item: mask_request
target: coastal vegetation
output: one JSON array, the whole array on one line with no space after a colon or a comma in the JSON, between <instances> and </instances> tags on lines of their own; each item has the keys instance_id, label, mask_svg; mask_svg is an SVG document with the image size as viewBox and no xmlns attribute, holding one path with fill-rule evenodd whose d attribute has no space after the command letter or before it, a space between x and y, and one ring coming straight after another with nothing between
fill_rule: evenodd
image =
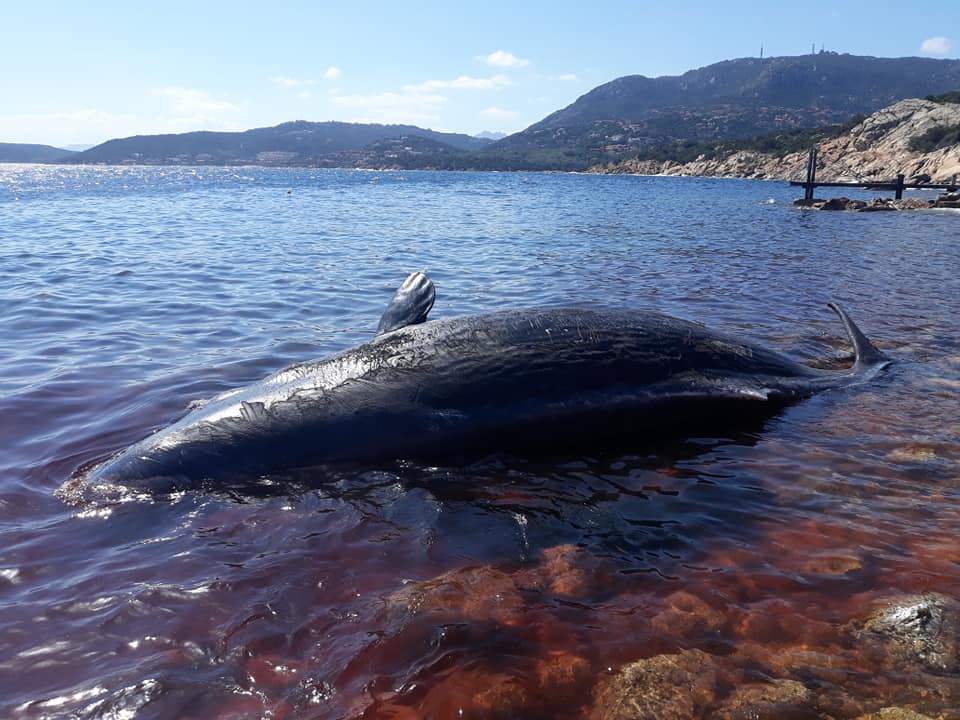
<instances>
[{"instance_id":1,"label":"coastal vegetation","mask_svg":"<svg viewBox=\"0 0 960 720\"><path fill-rule=\"evenodd\" d=\"M936 95L930 95L925 98L926 100L940 104L960 104L960 90Z\"/></svg>"},{"instance_id":2,"label":"coastal vegetation","mask_svg":"<svg viewBox=\"0 0 960 720\"><path fill-rule=\"evenodd\" d=\"M813 128L796 128L764 134L748 138L701 142L686 140L643 148L635 155L636 159L681 163L725 157L737 152L748 151L766 154L775 157L782 157L791 153L807 150L812 146L839 136L861 123L866 118L862 115L856 115L845 123Z\"/></svg>"},{"instance_id":3,"label":"coastal vegetation","mask_svg":"<svg viewBox=\"0 0 960 720\"><path fill-rule=\"evenodd\" d=\"M960 124L942 125L933 127L925 132L910 139L910 148L916 152L927 153L960 144Z\"/></svg>"}]
</instances>

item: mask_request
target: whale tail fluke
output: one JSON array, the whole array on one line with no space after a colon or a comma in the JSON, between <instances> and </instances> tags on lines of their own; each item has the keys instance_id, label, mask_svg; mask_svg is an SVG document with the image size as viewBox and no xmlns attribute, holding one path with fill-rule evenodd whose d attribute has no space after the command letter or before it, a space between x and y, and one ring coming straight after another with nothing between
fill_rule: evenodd
<instances>
[{"instance_id":1,"label":"whale tail fluke","mask_svg":"<svg viewBox=\"0 0 960 720\"><path fill-rule=\"evenodd\" d=\"M855 360L854 369L859 370L886 364L890 359L873 344L859 328L844 310L837 303L831 302L827 306L838 315L843 323L855 353Z\"/></svg>"},{"instance_id":2,"label":"whale tail fluke","mask_svg":"<svg viewBox=\"0 0 960 720\"><path fill-rule=\"evenodd\" d=\"M380 319L377 334L382 334L411 325L422 323L426 320L435 300L435 288L433 283L423 272L415 272L410 274L397 290Z\"/></svg>"}]
</instances>

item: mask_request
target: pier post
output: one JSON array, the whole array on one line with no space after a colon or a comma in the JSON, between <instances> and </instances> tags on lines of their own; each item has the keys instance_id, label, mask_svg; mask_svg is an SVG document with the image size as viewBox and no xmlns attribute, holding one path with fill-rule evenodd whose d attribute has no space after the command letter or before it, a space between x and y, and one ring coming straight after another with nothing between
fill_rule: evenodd
<instances>
[{"instance_id":1,"label":"pier post","mask_svg":"<svg viewBox=\"0 0 960 720\"><path fill-rule=\"evenodd\" d=\"M815 187L816 163L818 151L816 145L809 150L807 169L806 180L804 185L805 191L804 199L807 201L813 200Z\"/></svg>"}]
</instances>

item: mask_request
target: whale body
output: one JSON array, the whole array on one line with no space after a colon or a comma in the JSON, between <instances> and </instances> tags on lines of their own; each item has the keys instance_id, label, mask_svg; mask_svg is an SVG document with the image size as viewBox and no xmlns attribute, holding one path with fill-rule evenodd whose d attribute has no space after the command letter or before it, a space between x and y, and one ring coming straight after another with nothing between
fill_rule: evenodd
<instances>
[{"instance_id":1,"label":"whale body","mask_svg":"<svg viewBox=\"0 0 960 720\"><path fill-rule=\"evenodd\" d=\"M556 439L576 435L628 432L696 421L706 409L735 407L776 408L826 389L861 381L889 362L836 304L829 305L841 318L857 357L851 369L828 372L807 367L771 350L712 331L699 324L654 312L565 308L529 309L425 321L435 299L434 285L423 273L413 273L398 289L381 320L377 336L369 342L325 358L288 367L254 384L216 396L178 421L117 454L87 474L90 482L154 488L180 488L329 463L431 455L492 442L523 442L525 438Z\"/></svg>"}]
</instances>

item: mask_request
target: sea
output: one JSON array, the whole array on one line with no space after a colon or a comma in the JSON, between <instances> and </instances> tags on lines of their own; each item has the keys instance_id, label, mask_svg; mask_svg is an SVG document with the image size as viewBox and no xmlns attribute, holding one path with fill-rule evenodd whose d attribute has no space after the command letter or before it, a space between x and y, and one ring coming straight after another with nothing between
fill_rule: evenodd
<instances>
[{"instance_id":1,"label":"sea","mask_svg":"<svg viewBox=\"0 0 960 720\"><path fill-rule=\"evenodd\" d=\"M955 211L836 213L796 209L797 190L782 182L669 177L254 168L0 165L0 718L583 718L660 717L854 717L886 707L910 708L936 717L960 718L956 604L960 596L960 215ZM815 367L840 370L853 359L842 326L825 303L840 303L894 363L867 383L822 393L748 427L720 426L712 433L596 449L563 447L528 456L516 450L434 465L398 458L347 471L305 473L253 494L210 488L157 496L63 492L88 468L183 416L192 403L252 382L291 363L318 358L371 339L392 292L411 271L425 271L438 287L432 318L538 306L653 309L763 344ZM932 641L920 649L866 632L875 613L919 598L940 602ZM946 662L930 662L935 643L946 644Z\"/></svg>"}]
</instances>

